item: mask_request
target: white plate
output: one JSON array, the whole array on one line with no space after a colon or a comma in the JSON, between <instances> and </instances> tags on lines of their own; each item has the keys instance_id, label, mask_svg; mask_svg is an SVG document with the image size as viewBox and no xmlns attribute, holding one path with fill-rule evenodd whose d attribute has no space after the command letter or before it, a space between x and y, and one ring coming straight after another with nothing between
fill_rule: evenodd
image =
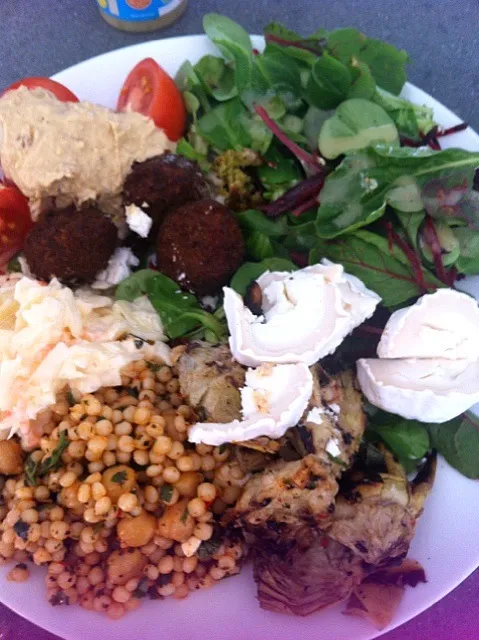
<instances>
[{"instance_id":1,"label":"white plate","mask_svg":"<svg viewBox=\"0 0 479 640\"><path fill-rule=\"evenodd\" d=\"M211 590L195 593L185 600L147 601L135 612L115 623L98 614L84 611L78 606L53 608L45 602L44 571L37 569L29 583L20 585L2 580L0 600L19 614L50 631L69 640L156 640L161 637L171 640L210 640L216 638L238 640L257 640L268 638L279 640L371 640L381 635L364 621L342 615L340 606L305 618L295 618L262 611L258 605L250 568L239 576L228 579ZM425 568L428 582L413 589L408 589L390 630L419 614L443 597L469 575L479 564L479 483L467 480L440 459L434 491L428 500L411 547L410 556L420 561ZM113 107L127 72L140 60L148 56L154 58L173 74L185 59L195 60L214 50L204 36L187 36L165 40L145 43L104 54L58 73L54 78L65 84L81 98ZM408 84L403 93L410 100L433 107L437 121L448 127L460 121L453 113L422 91ZM479 151L479 135L469 129L461 133L442 140L443 146L455 146ZM479 299L479 277L467 286Z\"/></svg>"}]
</instances>

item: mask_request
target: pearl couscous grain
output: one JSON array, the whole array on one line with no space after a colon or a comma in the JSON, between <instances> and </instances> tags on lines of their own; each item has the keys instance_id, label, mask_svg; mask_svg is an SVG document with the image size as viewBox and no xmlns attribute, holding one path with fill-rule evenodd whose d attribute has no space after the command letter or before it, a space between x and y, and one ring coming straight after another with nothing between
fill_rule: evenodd
<instances>
[{"instance_id":1,"label":"pearl couscous grain","mask_svg":"<svg viewBox=\"0 0 479 640\"><path fill-rule=\"evenodd\" d=\"M28 561L47 567L46 584L48 601L54 605L79 604L83 609L104 613L115 621L138 607L142 598L186 597L190 591L210 587L222 578L239 572L247 547L241 542L218 538L222 529L214 523L237 498L244 478L238 465L230 463L230 448L187 444L187 431L194 414L180 394L176 367L139 361L131 364L123 371L121 387L102 389L93 394L66 393L57 399L38 449L27 455L24 474L0 480L0 563L17 562L8 575L9 581L22 582L29 578ZM36 472L48 463L47 470L40 475Z\"/></svg>"}]
</instances>

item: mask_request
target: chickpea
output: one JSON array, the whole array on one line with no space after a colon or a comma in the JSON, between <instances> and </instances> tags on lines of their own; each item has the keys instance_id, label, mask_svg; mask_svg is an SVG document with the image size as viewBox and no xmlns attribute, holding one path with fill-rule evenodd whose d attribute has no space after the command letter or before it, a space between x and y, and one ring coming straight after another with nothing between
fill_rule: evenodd
<instances>
[{"instance_id":1,"label":"chickpea","mask_svg":"<svg viewBox=\"0 0 479 640\"><path fill-rule=\"evenodd\" d=\"M78 499L78 491L81 485L81 482L77 480L71 485L62 489L59 496L59 502L64 506L69 509L75 510L83 505Z\"/></svg>"},{"instance_id":2,"label":"chickpea","mask_svg":"<svg viewBox=\"0 0 479 640\"><path fill-rule=\"evenodd\" d=\"M6 440L0 441L0 474L7 475L16 475L21 473L23 469L23 453L20 444L15 440L10 439Z\"/></svg>"},{"instance_id":3,"label":"chickpea","mask_svg":"<svg viewBox=\"0 0 479 640\"><path fill-rule=\"evenodd\" d=\"M120 497L120 496L131 491L136 485L136 474L134 470L125 465L115 465L117 466L110 467L103 472L102 480L108 496L115 505Z\"/></svg>"},{"instance_id":4,"label":"chickpea","mask_svg":"<svg viewBox=\"0 0 479 640\"><path fill-rule=\"evenodd\" d=\"M160 519L158 523L158 531L159 535L180 542L185 542L192 534L195 527L195 521L189 513L187 508L188 504L188 499L183 499L166 510L164 514Z\"/></svg>"},{"instance_id":5,"label":"chickpea","mask_svg":"<svg viewBox=\"0 0 479 640\"><path fill-rule=\"evenodd\" d=\"M156 518L145 511L139 515L131 518L125 517L117 524L117 534L122 546L133 547L139 547L148 544L154 536L156 527Z\"/></svg>"},{"instance_id":6,"label":"chickpea","mask_svg":"<svg viewBox=\"0 0 479 640\"><path fill-rule=\"evenodd\" d=\"M142 572L147 561L146 557L137 549L129 549L127 550L117 550L112 552L107 561L107 572L108 578L113 585L123 585L133 578L138 577Z\"/></svg>"},{"instance_id":7,"label":"chickpea","mask_svg":"<svg viewBox=\"0 0 479 640\"><path fill-rule=\"evenodd\" d=\"M194 497L196 494L197 487L202 483L203 479L203 475L197 472L193 471L187 471L182 473L178 481L174 485L180 494L182 496L190 498Z\"/></svg>"}]
</instances>

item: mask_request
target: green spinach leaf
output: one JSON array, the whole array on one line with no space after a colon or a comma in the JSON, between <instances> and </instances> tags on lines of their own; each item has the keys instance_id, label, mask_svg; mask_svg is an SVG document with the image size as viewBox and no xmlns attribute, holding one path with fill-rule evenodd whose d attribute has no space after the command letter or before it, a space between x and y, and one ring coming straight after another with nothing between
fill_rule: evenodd
<instances>
[{"instance_id":1,"label":"green spinach leaf","mask_svg":"<svg viewBox=\"0 0 479 640\"><path fill-rule=\"evenodd\" d=\"M368 430L380 438L388 448L392 451L401 462L407 464L408 462L421 460L430 449L430 440L428 431L426 427L423 423L417 421L404 419L386 412L380 411L368 420Z\"/></svg>"},{"instance_id":2,"label":"green spinach leaf","mask_svg":"<svg viewBox=\"0 0 479 640\"><path fill-rule=\"evenodd\" d=\"M473 413L468 412L448 422L437 424L429 424L428 428L431 439L432 445L435 449L445 457L447 461L461 473L470 478L479 479L479 457L477 453L479 449L479 419Z\"/></svg>"},{"instance_id":3,"label":"green spinach leaf","mask_svg":"<svg viewBox=\"0 0 479 640\"><path fill-rule=\"evenodd\" d=\"M170 339L174 339L185 336L199 327L209 331L219 340L225 336L225 325L217 319L214 315L203 310L194 295L180 290L177 283L160 273L149 269L144 269L134 273L117 286L116 298L131 301L142 295L146 294L162 321L166 333Z\"/></svg>"},{"instance_id":4,"label":"green spinach leaf","mask_svg":"<svg viewBox=\"0 0 479 640\"><path fill-rule=\"evenodd\" d=\"M394 145L399 145L398 132L392 119L382 108L373 102L360 98L352 98L341 103L332 117L325 121L321 129L319 137L319 148L324 157L328 159L334 159L343 154L359 150L376 143L386 143Z\"/></svg>"}]
</instances>

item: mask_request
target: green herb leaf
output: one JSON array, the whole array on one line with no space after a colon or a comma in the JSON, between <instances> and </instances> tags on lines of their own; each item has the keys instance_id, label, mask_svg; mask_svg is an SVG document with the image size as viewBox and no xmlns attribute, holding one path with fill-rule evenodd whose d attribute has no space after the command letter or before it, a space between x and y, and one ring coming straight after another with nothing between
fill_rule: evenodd
<instances>
[{"instance_id":1,"label":"green herb leaf","mask_svg":"<svg viewBox=\"0 0 479 640\"><path fill-rule=\"evenodd\" d=\"M57 470L61 464L61 457L63 453L69 445L69 441L66 430L62 430L60 433L58 443L51 455L44 460L41 464L38 472L38 476L41 477L47 474L48 472Z\"/></svg>"},{"instance_id":2,"label":"green herb leaf","mask_svg":"<svg viewBox=\"0 0 479 640\"><path fill-rule=\"evenodd\" d=\"M61 464L61 456L68 446L69 442L66 430L61 430L58 443L51 455L42 462L34 462L30 454L25 463L24 468L27 484L30 486L36 486L38 478L45 476L48 472L57 470Z\"/></svg>"},{"instance_id":3,"label":"green herb leaf","mask_svg":"<svg viewBox=\"0 0 479 640\"><path fill-rule=\"evenodd\" d=\"M197 555L199 559L204 561L209 559L217 553L220 548L222 543L220 539L219 539L213 537L210 539L202 542L197 551Z\"/></svg>"},{"instance_id":4,"label":"green herb leaf","mask_svg":"<svg viewBox=\"0 0 479 640\"><path fill-rule=\"evenodd\" d=\"M159 363L147 362L146 363L147 367L153 372L155 372L155 373L159 371L163 365Z\"/></svg>"},{"instance_id":5,"label":"green herb leaf","mask_svg":"<svg viewBox=\"0 0 479 640\"><path fill-rule=\"evenodd\" d=\"M112 482L119 484L123 484L126 482L128 473L127 475L126 469L115 473L111 478Z\"/></svg>"},{"instance_id":6,"label":"green herb leaf","mask_svg":"<svg viewBox=\"0 0 479 640\"><path fill-rule=\"evenodd\" d=\"M30 527L29 524L20 519L14 524L13 528L17 536L19 536L22 540L26 541L28 539L28 535Z\"/></svg>"},{"instance_id":7,"label":"green herb leaf","mask_svg":"<svg viewBox=\"0 0 479 640\"><path fill-rule=\"evenodd\" d=\"M263 273L268 270L273 271L293 271L297 270L296 265L289 260L282 258L276 258L268 258L260 262L246 262L240 267L231 280L230 286L241 295L245 295L248 286Z\"/></svg>"},{"instance_id":8,"label":"green herb leaf","mask_svg":"<svg viewBox=\"0 0 479 640\"><path fill-rule=\"evenodd\" d=\"M188 515L188 510L186 507L182 514L180 518L180 521L184 524L185 524L189 514Z\"/></svg>"},{"instance_id":9,"label":"green herb leaf","mask_svg":"<svg viewBox=\"0 0 479 640\"><path fill-rule=\"evenodd\" d=\"M161 486L160 491L160 498L165 502L169 503L172 497L173 493L173 486L170 484L165 484Z\"/></svg>"}]
</instances>

